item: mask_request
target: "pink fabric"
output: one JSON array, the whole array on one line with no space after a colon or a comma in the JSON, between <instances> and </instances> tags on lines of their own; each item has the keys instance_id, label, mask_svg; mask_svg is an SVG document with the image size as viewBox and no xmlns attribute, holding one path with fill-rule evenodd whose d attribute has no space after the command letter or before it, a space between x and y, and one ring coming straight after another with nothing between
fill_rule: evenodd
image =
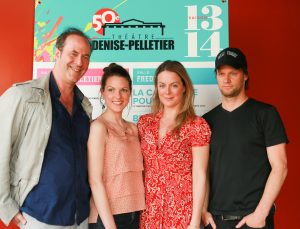
<instances>
[{"instance_id":1,"label":"pink fabric","mask_svg":"<svg viewBox=\"0 0 300 229\"><path fill-rule=\"evenodd\" d=\"M114 214L119 214L141 210L145 208L145 195L142 171L143 173L143 158L141 153L140 144L137 133L131 128L129 124L127 126L126 133L123 131L115 129L112 125L102 119L106 126L108 131L108 137L106 141L106 146L104 158L104 173L103 177L112 212Z\"/></svg>"}]
</instances>

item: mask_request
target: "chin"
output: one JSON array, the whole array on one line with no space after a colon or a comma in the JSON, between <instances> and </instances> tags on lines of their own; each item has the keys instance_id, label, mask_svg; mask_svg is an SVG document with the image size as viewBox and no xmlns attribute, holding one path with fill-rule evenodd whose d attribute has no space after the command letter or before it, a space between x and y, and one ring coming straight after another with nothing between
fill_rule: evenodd
<instances>
[{"instance_id":1,"label":"chin","mask_svg":"<svg viewBox=\"0 0 300 229\"><path fill-rule=\"evenodd\" d=\"M80 75L73 75L75 74L69 76L69 80L75 83L76 83L80 80L82 76Z\"/></svg>"},{"instance_id":2,"label":"chin","mask_svg":"<svg viewBox=\"0 0 300 229\"><path fill-rule=\"evenodd\" d=\"M226 93L222 92L222 95L225 97L230 98L235 97L239 95L239 93L234 92Z\"/></svg>"},{"instance_id":3,"label":"chin","mask_svg":"<svg viewBox=\"0 0 300 229\"><path fill-rule=\"evenodd\" d=\"M114 108L111 107L109 108L112 112L117 113L122 113L125 108L126 107Z\"/></svg>"},{"instance_id":4,"label":"chin","mask_svg":"<svg viewBox=\"0 0 300 229\"><path fill-rule=\"evenodd\" d=\"M169 108L176 108L176 107L180 105L176 103L177 104L173 103L169 104L171 103L166 103L162 105L164 105L164 107Z\"/></svg>"}]
</instances>

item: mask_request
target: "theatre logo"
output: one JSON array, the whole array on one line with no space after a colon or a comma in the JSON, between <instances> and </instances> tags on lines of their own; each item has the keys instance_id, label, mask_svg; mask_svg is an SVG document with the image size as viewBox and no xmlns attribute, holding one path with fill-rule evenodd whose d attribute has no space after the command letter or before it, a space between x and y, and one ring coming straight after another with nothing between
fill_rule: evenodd
<instances>
[{"instance_id":1,"label":"theatre logo","mask_svg":"<svg viewBox=\"0 0 300 229\"><path fill-rule=\"evenodd\" d=\"M170 38L171 37L166 38L164 37L165 33L165 25L161 22L147 22L137 19L131 19L121 22L119 15L114 11L110 9L107 8L98 10L93 18L93 28L100 36L92 40L93 50L115 50L120 51L124 50L128 51L133 50L141 50L145 51L150 50L175 50L175 44L174 39Z\"/></svg>"}]
</instances>

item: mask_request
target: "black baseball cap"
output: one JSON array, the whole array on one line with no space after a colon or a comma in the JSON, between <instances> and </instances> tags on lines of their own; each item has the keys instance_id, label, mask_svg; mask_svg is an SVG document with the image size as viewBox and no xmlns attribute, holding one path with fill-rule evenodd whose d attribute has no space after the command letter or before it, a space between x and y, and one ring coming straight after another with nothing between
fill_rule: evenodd
<instances>
[{"instance_id":1,"label":"black baseball cap","mask_svg":"<svg viewBox=\"0 0 300 229\"><path fill-rule=\"evenodd\" d=\"M215 68L217 69L224 65L228 65L236 69L242 69L240 68L247 70L247 62L246 57L242 51L240 49L236 48L232 48L228 47L221 51L217 56L215 60Z\"/></svg>"}]
</instances>

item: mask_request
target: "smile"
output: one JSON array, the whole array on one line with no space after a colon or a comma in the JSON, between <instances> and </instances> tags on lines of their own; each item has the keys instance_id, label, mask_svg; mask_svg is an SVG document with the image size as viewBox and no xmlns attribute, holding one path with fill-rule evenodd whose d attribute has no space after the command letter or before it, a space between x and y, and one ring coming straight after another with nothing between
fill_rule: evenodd
<instances>
[{"instance_id":1,"label":"smile","mask_svg":"<svg viewBox=\"0 0 300 229\"><path fill-rule=\"evenodd\" d=\"M81 68L71 67L72 70L76 72L80 72L81 70Z\"/></svg>"},{"instance_id":2,"label":"smile","mask_svg":"<svg viewBox=\"0 0 300 229\"><path fill-rule=\"evenodd\" d=\"M122 101L112 101L113 104L117 105L121 105L122 103Z\"/></svg>"}]
</instances>

